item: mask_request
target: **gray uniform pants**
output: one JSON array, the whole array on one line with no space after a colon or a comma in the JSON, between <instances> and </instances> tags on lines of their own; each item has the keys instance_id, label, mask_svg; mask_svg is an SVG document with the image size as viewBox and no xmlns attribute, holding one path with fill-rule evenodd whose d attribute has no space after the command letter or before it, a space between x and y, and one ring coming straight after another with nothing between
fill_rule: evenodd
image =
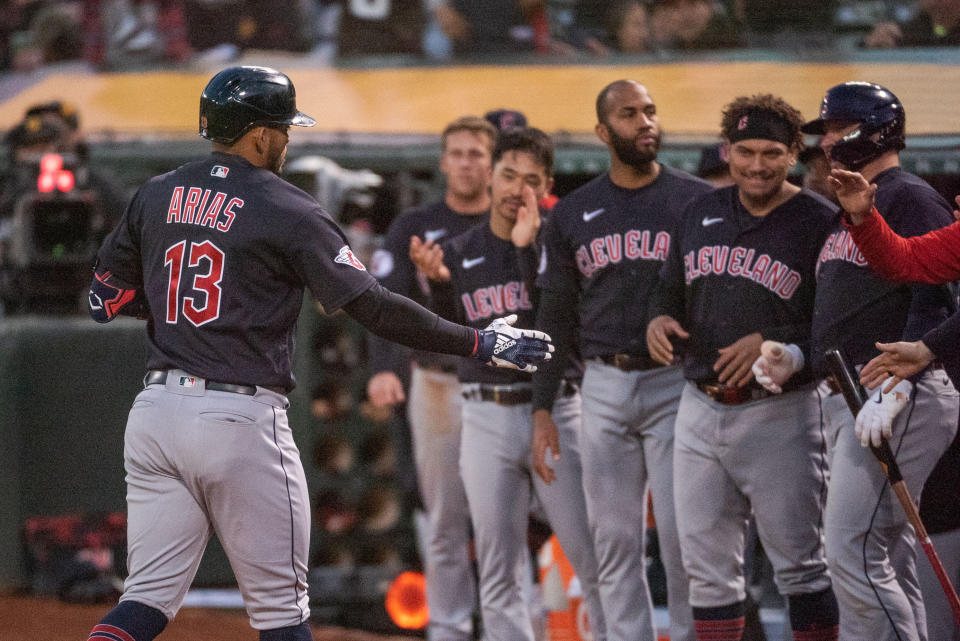
<instances>
[{"instance_id":1,"label":"gray uniform pants","mask_svg":"<svg viewBox=\"0 0 960 641\"><path fill-rule=\"evenodd\" d=\"M310 503L303 467L286 418L287 398L259 387L255 396L205 390L204 380L172 369L165 384L150 385L136 397L127 420L124 448L127 489L129 574L121 600L132 600L158 609L171 619L177 612L192 581L209 538L215 531L228 557L253 627L261 630L297 625L309 617L306 577L310 530Z\"/></svg>"},{"instance_id":2,"label":"gray uniform pants","mask_svg":"<svg viewBox=\"0 0 960 641\"><path fill-rule=\"evenodd\" d=\"M414 366L408 403L408 417L412 432L414 453L420 490L427 516L424 558L427 600L430 613L427 637L432 641L469 641L472 637L472 615L476 605L476 591L474 573L469 555L469 539L470 517L459 467L462 399L457 375Z\"/></svg>"},{"instance_id":3,"label":"gray uniform pants","mask_svg":"<svg viewBox=\"0 0 960 641\"><path fill-rule=\"evenodd\" d=\"M779 593L789 596L819 592L831 586L823 545L824 504L828 480L825 437L820 426L817 391L811 387L739 405L723 405L706 396L690 382L684 388L677 416L674 473L678 524L685 568L690 576L690 603L696 607L720 607L746 599L743 565L744 543L752 508L759 536L773 568Z\"/></svg>"},{"instance_id":4,"label":"gray uniform pants","mask_svg":"<svg viewBox=\"0 0 960 641\"><path fill-rule=\"evenodd\" d=\"M688 582L682 565L674 511L673 472L674 421L683 380L679 366L643 371L625 372L597 361L588 361L583 384L583 435L581 441L584 489L591 532L599 565L600 592L610 641L656 641L652 604L646 573L646 518L648 485L651 493L661 554L667 578L671 641L694 641L692 611L688 602Z\"/></svg>"},{"instance_id":5,"label":"gray uniform pants","mask_svg":"<svg viewBox=\"0 0 960 641\"><path fill-rule=\"evenodd\" d=\"M822 400L823 413L831 445L831 478L826 517L826 547L840 610L840 641L922 641L927 639L924 609L916 572L916 537L899 502L888 486L885 475L869 449L862 447L854 432L854 420L841 395L831 395ZM958 395L943 370L932 370L924 374L915 386L914 399L895 419L890 443L908 488L917 501L927 477L952 441L957 429Z\"/></svg>"},{"instance_id":6,"label":"gray uniform pants","mask_svg":"<svg viewBox=\"0 0 960 641\"><path fill-rule=\"evenodd\" d=\"M479 568L482 615L486 641L532 641L534 637L528 603L523 599L522 588L525 580L520 573L530 571L526 542L532 490L536 495L559 542L580 580L595 641L606 640L604 618L597 587L597 564L590 541L582 486L578 438L581 414L579 395L558 398L552 410L557 427L562 459L553 463L557 479L548 486L531 470L532 409L529 403L507 406L485 401L465 400L463 406L463 428L460 463L473 523Z\"/></svg>"}]
</instances>

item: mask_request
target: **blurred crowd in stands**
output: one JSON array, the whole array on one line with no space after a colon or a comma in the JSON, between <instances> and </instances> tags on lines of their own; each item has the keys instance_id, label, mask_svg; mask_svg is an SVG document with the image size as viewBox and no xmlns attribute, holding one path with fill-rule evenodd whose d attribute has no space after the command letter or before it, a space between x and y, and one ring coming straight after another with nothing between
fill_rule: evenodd
<instances>
[{"instance_id":1,"label":"blurred crowd in stands","mask_svg":"<svg viewBox=\"0 0 960 641\"><path fill-rule=\"evenodd\" d=\"M203 59L226 63L249 49L311 54L322 62L367 55L408 55L437 61L529 53L562 59L748 47L829 46L841 37L861 48L960 46L960 0L269 0L7 0L0 8L0 71L29 71L44 65L75 61L108 71L182 64Z\"/></svg>"}]
</instances>

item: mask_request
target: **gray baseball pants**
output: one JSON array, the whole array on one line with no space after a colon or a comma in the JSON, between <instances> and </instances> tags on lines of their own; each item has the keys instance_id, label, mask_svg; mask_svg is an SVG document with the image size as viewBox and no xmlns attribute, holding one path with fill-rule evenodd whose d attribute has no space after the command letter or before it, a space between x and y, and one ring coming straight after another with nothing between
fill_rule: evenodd
<instances>
[{"instance_id":1,"label":"gray baseball pants","mask_svg":"<svg viewBox=\"0 0 960 641\"><path fill-rule=\"evenodd\" d=\"M682 565L675 515L673 485L674 420L684 380L679 366L627 372L597 361L588 361L583 384L583 434L581 440L584 490L590 527L599 566L599 587L610 641L656 641L652 603L646 573L646 519L648 486L652 498L661 555L667 578L671 641L694 641L692 610L688 601L688 581Z\"/></svg>"},{"instance_id":2,"label":"gray baseball pants","mask_svg":"<svg viewBox=\"0 0 960 641\"><path fill-rule=\"evenodd\" d=\"M854 430L854 418L840 394L823 397L822 409L831 449L831 477L826 516L826 547L840 612L840 641L923 641L927 639L924 607L917 576L916 537L899 502L890 489L883 471L869 449L861 447ZM916 384L913 399L896 417L889 442L910 492L918 499L924 483L942 454L951 443L957 430L958 394L942 369L927 371Z\"/></svg>"},{"instance_id":3,"label":"gray baseball pants","mask_svg":"<svg viewBox=\"0 0 960 641\"><path fill-rule=\"evenodd\" d=\"M532 641L534 637L528 604L522 594L523 572L528 572L527 531L531 502L531 491L535 493L559 542L580 580L595 641L606 640L604 618L597 586L597 566L588 530L582 485L578 440L581 415L579 394L556 399L552 416L557 427L562 459L552 462L557 479L547 486L531 468L532 406L528 403L506 406L487 401L465 400L463 404L463 428L460 465L473 522L480 578L481 608L486 641Z\"/></svg>"},{"instance_id":4,"label":"gray baseball pants","mask_svg":"<svg viewBox=\"0 0 960 641\"><path fill-rule=\"evenodd\" d=\"M122 600L133 600L158 609L171 619L176 615L193 580L208 540L216 533L230 561L253 628L262 630L298 625L309 617L306 576L310 533L310 501L300 455L286 419L287 397L260 387L254 396L206 390L204 380L173 369L164 384L151 385L137 395L128 416L124 446L128 517L128 575Z\"/></svg>"}]
</instances>

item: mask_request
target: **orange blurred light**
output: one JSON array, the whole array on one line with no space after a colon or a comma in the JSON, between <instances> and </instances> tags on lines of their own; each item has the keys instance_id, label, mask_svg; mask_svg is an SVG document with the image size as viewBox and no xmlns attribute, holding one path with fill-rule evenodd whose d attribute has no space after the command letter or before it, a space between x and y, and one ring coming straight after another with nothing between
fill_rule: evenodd
<instances>
[{"instance_id":1,"label":"orange blurred light","mask_svg":"<svg viewBox=\"0 0 960 641\"><path fill-rule=\"evenodd\" d=\"M424 575L420 573L407 571L402 573L396 577L388 589L385 599L385 608L392 621L401 629L416 630L424 628L429 620L429 613L426 598L425 587L426 583Z\"/></svg>"},{"instance_id":2,"label":"orange blurred light","mask_svg":"<svg viewBox=\"0 0 960 641\"><path fill-rule=\"evenodd\" d=\"M58 173L56 178L57 188L62 192L67 192L72 191L75 185L75 178L73 172L68 170L63 170Z\"/></svg>"},{"instance_id":3,"label":"orange blurred light","mask_svg":"<svg viewBox=\"0 0 960 641\"><path fill-rule=\"evenodd\" d=\"M46 154L41 157L40 166L41 173L56 173L63 167L63 158L58 154Z\"/></svg>"}]
</instances>

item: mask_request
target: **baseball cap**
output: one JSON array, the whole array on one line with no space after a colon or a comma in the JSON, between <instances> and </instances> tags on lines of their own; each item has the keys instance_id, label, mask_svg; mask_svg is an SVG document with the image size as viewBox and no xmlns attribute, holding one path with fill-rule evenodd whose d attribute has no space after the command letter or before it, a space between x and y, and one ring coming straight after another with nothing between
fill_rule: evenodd
<instances>
[{"instance_id":1,"label":"baseball cap","mask_svg":"<svg viewBox=\"0 0 960 641\"><path fill-rule=\"evenodd\" d=\"M506 109L489 110L484 116L485 119L496 127L498 131L503 131L506 129L527 127L527 119L521 111Z\"/></svg>"},{"instance_id":2,"label":"baseball cap","mask_svg":"<svg viewBox=\"0 0 960 641\"><path fill-rule=\"evenodd\" d=\"M721 151L723 143L718 143L703 148L701 151L699 162L696 172L697 176L703 178L719 173L727 171L728 167L728 163L722 158Z\"/></svg>"}]
</instances>

